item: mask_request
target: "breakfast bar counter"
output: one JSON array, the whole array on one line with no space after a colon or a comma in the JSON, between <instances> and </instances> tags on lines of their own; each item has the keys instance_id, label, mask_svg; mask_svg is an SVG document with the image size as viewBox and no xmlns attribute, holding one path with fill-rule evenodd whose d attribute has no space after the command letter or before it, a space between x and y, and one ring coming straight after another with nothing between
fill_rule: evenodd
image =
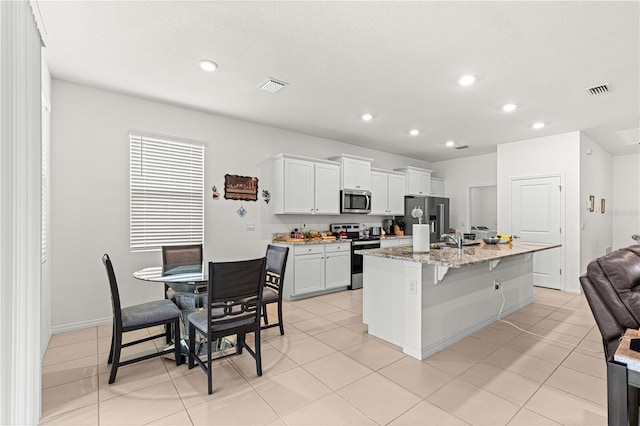
<instances>
[{"instance_id":1,"label":"breakfast bar counter","mask_svg":"<svg viewBox=\"0 0 640 426\"><path fill-rule=\"evenodd\" d=\"M397 247L359 251L364 257L363 320L368 326L370 334L402 347L405 353L418 359L424 359L498 319L498 315L505 316L533 302L533 254L538 251L560 247L554 244L512 242L492 245L482 243L478 245L461 248L434 249L423 253L414 253L411 247Z\"/></svg>"}]
</instances>

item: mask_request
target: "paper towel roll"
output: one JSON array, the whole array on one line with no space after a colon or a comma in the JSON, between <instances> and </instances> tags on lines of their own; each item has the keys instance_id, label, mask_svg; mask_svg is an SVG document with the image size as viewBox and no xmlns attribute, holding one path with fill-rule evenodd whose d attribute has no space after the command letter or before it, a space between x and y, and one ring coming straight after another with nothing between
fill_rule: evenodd
<instances>
[{"instance_id":1,"label":"paper towel roll","mask_svg":"<svg viewBox=\"0 0 640 426\"><path fill-rule=\"evenodd\" d=\"M430 249L430 224L413 224L413 252L428 252Z\"/></svg>"}]
</instances>

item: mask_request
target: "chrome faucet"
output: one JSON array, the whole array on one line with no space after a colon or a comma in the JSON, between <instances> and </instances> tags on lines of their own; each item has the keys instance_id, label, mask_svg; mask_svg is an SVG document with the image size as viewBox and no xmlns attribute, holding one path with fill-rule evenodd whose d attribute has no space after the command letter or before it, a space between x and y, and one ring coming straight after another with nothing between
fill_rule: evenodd
<instances>
[{"instance_id":1,"label":"chrome faucet","mask_svg":"<svg viewBox=\"0 0 640 426\"><path fill-rule=\"evenodd\" d=\"M463 236L460 232L456 232L455 235L447 234L442 234L440 239L442 240L440 241L446 241L448 240L453 242L458 249L462 249L463 247Z\"/></svg>"}]
</instances>

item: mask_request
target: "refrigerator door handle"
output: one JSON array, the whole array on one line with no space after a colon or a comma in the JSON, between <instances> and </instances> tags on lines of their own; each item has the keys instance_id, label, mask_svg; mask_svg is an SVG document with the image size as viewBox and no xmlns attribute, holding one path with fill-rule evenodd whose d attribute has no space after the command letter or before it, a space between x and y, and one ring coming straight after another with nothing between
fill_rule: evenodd
<instances>
[{"instance_id":1,"label":"refrigerator door handle","mask_svg":"<svg viewBox=\"0 0 640 426\"><path fill-rule=\"evenodd\" d=\"M439 214L439 230L440 234L444 234L446 232L444 229L445 225L444 224L445 220L444 216L445 212L445 205L443 204L438 204Z\"/></svg>"}]
</instances>

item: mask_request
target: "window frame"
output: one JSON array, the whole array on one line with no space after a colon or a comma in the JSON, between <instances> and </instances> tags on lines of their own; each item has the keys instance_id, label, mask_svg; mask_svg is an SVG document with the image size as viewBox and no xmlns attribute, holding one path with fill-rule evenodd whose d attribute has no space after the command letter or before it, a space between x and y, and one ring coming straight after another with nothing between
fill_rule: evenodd
<instances>
[{"instance_id":1,"label":"window frame","mask_svg":"<svg viewBox=\"0 0 640 426\"><path fill-rule=\"evenodd\" d=\"M160 250L163 245L204 244L204 143L170 136L157 135L136 131L129 131L129 176L130 174L129 215L130 222L129 239L130 252L135 252Z\"/></svg>"}]
</instances>

